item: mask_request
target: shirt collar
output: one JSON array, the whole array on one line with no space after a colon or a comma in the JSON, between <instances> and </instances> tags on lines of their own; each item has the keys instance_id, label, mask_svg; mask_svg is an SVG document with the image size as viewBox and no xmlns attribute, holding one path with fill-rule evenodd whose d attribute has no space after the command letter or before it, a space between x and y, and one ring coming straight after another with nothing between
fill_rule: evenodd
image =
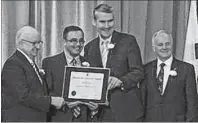
<instances>
[{"instance_id":1,"label":"shirt collar","mask_svg":"<svg viewBox=\"0 0 198 123\"><path fill-rule=\"evenodd\" d=\"M64 51L65 55L67 64L70 64L72 61L74 59L78 62L80 61L80 56L79 55L74 58L67 52L69 51L65 50Z\"/></svg>"},{"instance_id":2,"label":"shirt collar","mask_svg":"<svg viewBox=\"0 0 198 123\"><path fill-rule=\"evenodd\" d=\"M101 38L101 35L99 33L100 44L101 46L102 42L107 42L111 43L112 35L108 38L106 39Z\"/></svg>"},{"instance_id":3,"label":"shirt collar","mask_svg":"<svg viewBox=\"0 0 198 123\"><path fill-rule=\"evenodd\" d=\"M157 60L157 65L159 68L161 63L165 63L166 66L170 67L172 63L173 59L173 58L172 54L171 57L164 62L162 62L158 57Z\"/></svg>"},{"instance_id":4,"label":"shirt collar","mask_svg":"<svg viewBox=\"0 0 198 123\"><path fill-rule=\"evenodd\" d=\"M23 54L29 62L30 64L34 63L32 59L30 59L28 55L24 52L18 48L16 49Z\"/></svg>"}]
</instances>

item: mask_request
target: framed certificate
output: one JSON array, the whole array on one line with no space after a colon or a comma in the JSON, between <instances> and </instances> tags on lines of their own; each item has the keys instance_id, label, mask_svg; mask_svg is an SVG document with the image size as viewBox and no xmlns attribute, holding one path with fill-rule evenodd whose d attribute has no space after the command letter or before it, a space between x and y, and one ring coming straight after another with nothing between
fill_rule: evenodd
<instances>
[{"instance_id":1,"label":"framed certificate","mask_svg":"<svg viewBox=\"0 0 198 123\"><path fill-rule=\"evenodd\" d=\"M70 67L66 66L65 68L63 84L62 95L65 100L70 102L73 101L78 101L87 102L91 101L97 103L105 103L105 102L107 98L107 92L108 80L110 73L110 69L106 68L87 67Z\"/></svg>"}]
</instances>

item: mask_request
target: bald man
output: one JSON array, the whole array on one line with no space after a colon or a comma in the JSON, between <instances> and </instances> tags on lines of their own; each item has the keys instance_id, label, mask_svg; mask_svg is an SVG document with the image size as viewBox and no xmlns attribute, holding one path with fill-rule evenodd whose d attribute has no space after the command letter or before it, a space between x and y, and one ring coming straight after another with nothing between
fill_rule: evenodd
<instances>
[{"instance_id":1,"label":"bald man","mask_svg":"<svg viewBox=\"0 0 198 123\"><path fill-rule=\"evenodd\" d=\"M39 122L46 121L46 115L51 105L54 105L57 109L61 108L64 103L64 99L61 97L53 97L47 96L47 90L45 81L42 80L41 74L38 69L38 68L34 62L34 60L38 53L41 47L42 41L40 41L40 35L37 30L29 26L25 26L18 30L16 37L16 45L17 51L9 58L8 58L4 65L2 70L1 81L1 87L2 91L1 95L2 97L2 115L3 121L12 122L19 122L23 121L30 122Z\"/></svg>"}]
</instances>

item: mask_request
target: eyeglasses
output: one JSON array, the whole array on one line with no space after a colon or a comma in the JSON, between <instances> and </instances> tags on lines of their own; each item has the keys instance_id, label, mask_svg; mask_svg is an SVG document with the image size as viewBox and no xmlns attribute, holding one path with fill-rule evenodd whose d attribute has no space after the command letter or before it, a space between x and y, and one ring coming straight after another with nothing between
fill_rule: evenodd
<instances>
[{"instance_id":1,"label":"eyeglasses","mask_svg":"<svg viewBox=\"0 0 198 123\"><path fill-rule=\"evenodd\" d=\"M82 38L78 40L79 39L74 38L70 40L66 39L68 41L72 43L73 44L77 44L79 41L79 45L80 43L81 45L85 43L84 39Z\"/></svg>"},{"instance_id":2,"label":"eyeglasses","mask_svg":"<svg viewBox=\"0 0 198 123\"><path fill-rule=\"evenodd\" d=\"M22 39L20 40L25 41L32 44L34 46L36 46L38 44L43 44L43 41L36 41L32 42L28 40Z\"/></svg>"}]
</instances>

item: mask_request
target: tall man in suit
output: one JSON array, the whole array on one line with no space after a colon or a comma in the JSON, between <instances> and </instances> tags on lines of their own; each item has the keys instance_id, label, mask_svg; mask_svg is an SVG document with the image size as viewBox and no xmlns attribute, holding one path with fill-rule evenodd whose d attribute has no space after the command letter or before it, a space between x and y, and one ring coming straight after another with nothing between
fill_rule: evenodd
<instances>
[{"instance_id":1,"label":"tall man in suit","mask_svg":"<svg viewBox=\"0 0 198 123\"><path fill-rule=\"evenodd\" d=\"M112 9L113 8L106 4L100 4L94 9L93 14L94 18L93 21L93 25L96 26L98 33L98 37L94 39L86 45L84 50L86 61L87 59L91 66L96 67L110 68L111 71L108 85L109 93L108 98L110 102L110 105L105 107L100 107L103 108L99 118L102 118L102 121L106 122L109 121L113 122L117 121L121 122L134 121L140 121L143 114L143 110L142 103L140 99L140 91L138 87L138 83L142 81L144 76L143 72L142 61L139 47L136 40L134 36L127 34L118 32L114 30L114 15Z\"/></svg>"},{"instance_id":2,"label":"tall man in suit","mask_svg":"<svg viewBox=\"0 0 198 123\"><path fill-rule=\"evenodd\" d=\"M152 41L153 49L157 55L157 59L150 62L145 65L145 79L141 86L142 94L145 110L145 121L153 122L157 121L158 122L167 122L169 121L173 122L177 121L181 122L190 121L195 121L196 114L196 110L197 98L196 100L197 93L196 88L195 73L193 65L187 63L176 59L172 54L173 42L172 36L165 31L164 30L160 30L153 35Z\"/></svg>"},{"instance_id":3,"label":"tall man in suit","mask_svg":"<svg viewBox=\"0 0 198 123\"><path fill-rule=\"evenodd\" d=\"M2 91L1 95L2 101L2 109L3 121L11 122L12 121L19 122L23 121L30 122L45 122L47 113L49 110L51 104L60 109L64 102L64 99L61 97L53 97L47 96L46 83L42 79L41 75L39 72L38 68L34 62L34 59L37 55L41 47L42 41L40 41L40 35L37 30L29 26L25 26L18 30L16 37L16 45L17 49L15 53L6 61L3 67L1 78L1 83Z\"/></svg>"},{"instance_id":4,"label":"tall man in suit","mask_svg":"<svg viewBox=\"0 0 198 123\"><path fill-rule=\"evenodd\" d=\"M45 70L46 74L46 80L48 84L50 95L62 96L62 91L64 75L65 66L82 66L85 61L85 60L80 54L84 46L84 33L82 29L80 27L76 26L69 26L64 29L63 34L64 43L63 41L64 49L64 51L59 54L44 59L43 62L43 69ZM58 121L65 122L74 122L72 121L78 122L82 121L84 122L88 121L91 117L90 116L95 114L97 110L98 105L92 102L88 103L83 103L79 101L75 101L77 102L67 102L67 105L65 106L60 110L53 110L52 108L51 113L53 114L52 119L53 122L60 122ZM90 115L88 111L92 111ZM87 109L89 108L90 110Z\"/></svg>"}]
</instances>

